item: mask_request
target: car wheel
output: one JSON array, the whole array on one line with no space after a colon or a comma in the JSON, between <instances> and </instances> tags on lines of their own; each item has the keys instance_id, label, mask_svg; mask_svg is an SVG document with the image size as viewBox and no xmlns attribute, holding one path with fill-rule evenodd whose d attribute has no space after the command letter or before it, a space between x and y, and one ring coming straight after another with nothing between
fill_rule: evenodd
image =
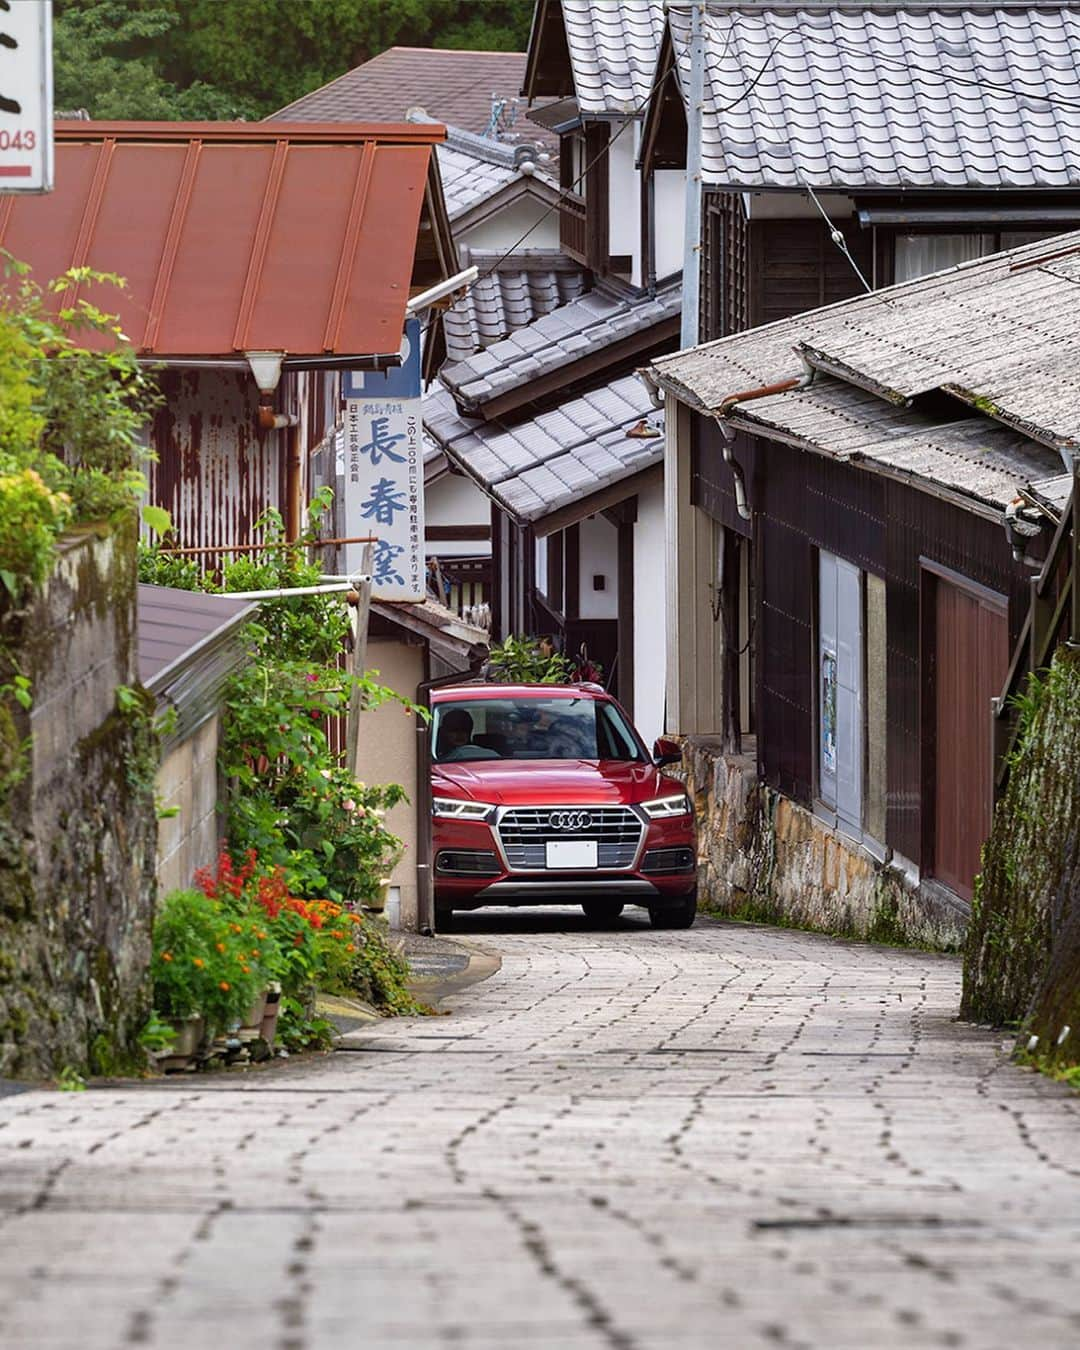
<instances>
[{"instance_id":1,"label":"car wheel","mask_svg":"<svg viewBox=\"0 0 1080 1350\"><path fill-rule=\"evenodd\" d=\"M618 919L624 908L623 902L611 900L594 899L582 901L582 908L585 916L590 922L600 924L609 924Z\"/></svg>"},{"instance_id":2,"label":"car wheel","mask_svg":"<svg viewBox=\"0 0 1080 1350\"><path fill-rule=\"evenodd\" d=\"M695 891L675 905L662 908L650 908L649 913L652 927L658 929L688 929L694 924L697 908L697 896Z\"/></svg>"},{"instance_id":3,"label":"car wheel","mask_svg":"<svg viewBox=\"0 0 1080 1350\"><path fill-rule=\"evenodd\" d=\"M435 910L435 924L437 932L445 932L452 928L454 911L452 907L448 906L436 905Z\"/></svg>"}]
</instances>

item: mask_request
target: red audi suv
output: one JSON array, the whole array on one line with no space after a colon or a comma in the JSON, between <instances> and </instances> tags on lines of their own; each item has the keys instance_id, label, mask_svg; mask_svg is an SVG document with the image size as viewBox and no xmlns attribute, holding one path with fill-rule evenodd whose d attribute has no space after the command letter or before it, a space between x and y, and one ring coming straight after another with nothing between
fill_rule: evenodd
<instances>
[{"instance_id":1,"label":"red audi suv","mask_svg":"<svg viewBox=\"0 0 1080 1350\"><path fill-rule=\"evenodd\" d=\"M433 861L436 913L444 919L453 911L508 904L580 903L587 917L599 923L616 919L627 902L647 907L654 928L688 928L696 914L696 839L692 806L683 785L660 772L663 765L680 760L678 744L658 739L651 756L621 706L597 685L505 685L477 683L433 691L432 751Z\"/></svg>"}]
</instances>

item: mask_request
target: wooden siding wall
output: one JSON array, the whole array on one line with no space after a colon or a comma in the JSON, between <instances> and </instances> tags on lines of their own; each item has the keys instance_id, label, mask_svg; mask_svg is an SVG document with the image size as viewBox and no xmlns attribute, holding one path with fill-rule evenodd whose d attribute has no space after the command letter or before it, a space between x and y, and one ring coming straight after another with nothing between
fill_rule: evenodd
<instances>
[{"instance_id":1,"label":"wooden siding wall","mask_svg":"<svg viewBox=\"0 0 1080 1350\"><path fill-rule=\"evenodd\" d=\"M921 707L923 683L933 679L932 656L920 679L920 559L924 557L1008 598L1009 645L1016 641L1026 612L1030 572L1012 559L1002 526L907 485L870 472L770 442L747 442L736 454L745 468L754 521L758 608L756 637L758 754L764 781L805 805L813 803L816 743L814 548L825 549L885 580L887 637L887 843L913 862L923 862ZM695 416L695 501L708 515L731 528L734 509L730 470L722 459L720 432L713 420Z\"/></svg>"},{"instance_id":2,"label":"wooden siding wall","mask_svg":"<svg viewBox=\"0 0 1080 1350\"><path fill-rule=\"evenodd\" d=\"M720 193L706 196L703 229L704 242L700 302L700 333L710 339L745 330L750 324L749 227L739 194Z\"/></svg>"},{"instance_id":3,"label":"wooden siding wall","mask_svg":"<svg viewBox=\"0 0 1080 1350\"><path fill-rule=\"evenodd\" d=\"M824 221L810 218L747 221L739 195L713 192L707 196L704 211L701 314L703 340L709 340L829 304L863 293L864 289L850 263L832 241ZM872 233L853 220L842 226L850 252L869 281L873 274Z\"/></svg>"}]
</instances>

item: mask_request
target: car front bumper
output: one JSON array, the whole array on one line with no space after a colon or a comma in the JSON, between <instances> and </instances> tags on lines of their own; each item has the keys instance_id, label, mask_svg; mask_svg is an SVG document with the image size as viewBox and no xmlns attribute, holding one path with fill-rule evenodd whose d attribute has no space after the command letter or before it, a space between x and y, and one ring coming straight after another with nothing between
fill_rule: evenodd
<instances>
[{"instance_id":1,"label":"car front bumper","mask_svg":"<svg viewBox=\"0 0 1080 1350\"><path fill-rule=\"evenodd\" d=\"M560 904L605 896L657 908L677 903L695 890L697 877L696 838L692 816L663 820L642 820L642 834L630 864L624 867L581 870L551 870L541 867L517 868L510 865L497 825L437 818L433 820L433 872L436 904L442 908L472 909L488 905L527 905Z\"/></svg>"}]
</instances>

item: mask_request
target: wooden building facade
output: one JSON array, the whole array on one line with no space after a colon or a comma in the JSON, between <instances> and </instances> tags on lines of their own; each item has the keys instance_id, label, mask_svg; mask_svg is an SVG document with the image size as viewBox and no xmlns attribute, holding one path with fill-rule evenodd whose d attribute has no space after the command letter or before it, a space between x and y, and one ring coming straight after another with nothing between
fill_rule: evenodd
<instances>
[{"instance_id":1,"label":"wooden building facade","mask_svg":"<svg viewBox=\"0 0 1080 1350\"><path fill-rule=\"evenodd\" d=\"M731 468L725 464L716 420L692 414L691 502L719 525L738 587L724 658L738 737L753 735L761 781L816 813L879 856L891 851L967 900L990 822L994 791L992 700L1000 691L1029 606L1031 567L1015 558L1002 524L914 481L906 481L760 438L743 438L738 451L753 519L747 522L737 512ZM837 600L828 593L838 569Z\"/></svg>"}]
</instances>

